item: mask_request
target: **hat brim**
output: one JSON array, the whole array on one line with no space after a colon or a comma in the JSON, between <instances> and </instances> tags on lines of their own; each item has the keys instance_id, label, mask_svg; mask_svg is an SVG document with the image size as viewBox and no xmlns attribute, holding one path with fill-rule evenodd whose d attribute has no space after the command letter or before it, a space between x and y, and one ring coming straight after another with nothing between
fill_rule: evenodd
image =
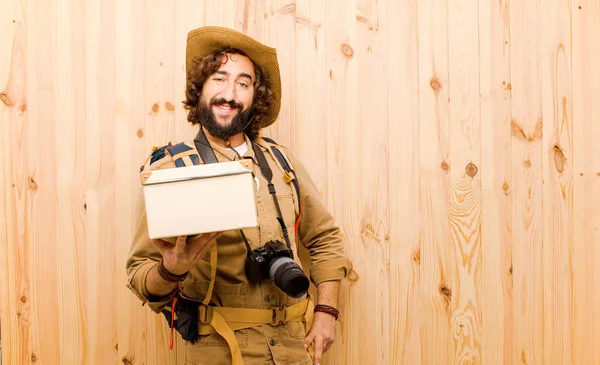
<instances>
[{"instance_id":1,"label":"hat brim","mask_svg":"<svg viewBox=\"0 0 600 365\"><path fill-rule=\"evenodd\" d=\"M262 128L269 126L275 122L279 114L281 103L281 84L279 66L277 58L276 49L267 46L244 34L231 29L219 27L209 26L193 30L188 33L186 52L186 75L191 69L195 61L198 61L211 54L226 47L231 47L242 51L257 65L265 72L275 97L264 118L261 123Z\"/></svg>"}]
</instances>

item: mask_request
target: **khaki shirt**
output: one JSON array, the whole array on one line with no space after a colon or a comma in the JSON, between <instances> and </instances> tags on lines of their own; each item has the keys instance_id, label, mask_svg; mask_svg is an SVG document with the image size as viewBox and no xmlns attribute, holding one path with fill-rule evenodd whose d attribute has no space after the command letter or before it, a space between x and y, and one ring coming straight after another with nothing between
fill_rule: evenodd
<instances>
[{"instance_id":1,"label":"khaki shirt","mask_svg":"<svg viewBox=\"0 0 600 365\"><path fill-rule=\"evenodd\" d=\"M317 190L304 167L286 148L279 146L295 170L300 187L302 211L297 237L295 237L294 226L299 209L294 186L283 181L283 173L268 149L266 142L259 138L255 141L263 151L273 173L272 181L295 255L294 260L301 266L297 252L297 242L302 242L310 254L310 279L316 285L328 281L340 280L346 277L351 265L344 255L344 246L338 229L323 203ZM303 300L289 297L268 278L255 286L249 283L245 274L246 247L239 231L227 231L217 239L218 262L216 280L211 302L218 306L267 309L274 307L289 306ZM309 354L304 348L303 343L306 333L302 322L289 322L275 327L267 325L234 331L246 365L259 364L313 364ZM160 254L148 238L144 204L143 198L138 200L139 221L127 263L128 287L157 314L170 302L174 295L158 298L150 296L146 289L145 282L148 272L160 259ZM279 240L285 243L272 196L268 192L267 183L260 171L250 140L246 137L248 152L242 157L254 160L253 172L259 181L257 200L259 227L243 230L252 249L262 246L270 240ZM226 342L216 333L201 337L195 344L186 342L186 363L219 364L231 364L231 355ZM208 253L181 285L184 296L204 300L210 281L210 255ZM231 149L218 146L210 143L219 162L239 160L237 153ZM167 154L164 158L146 165L145 169L175 168L174 160ZM186 143L198 154L193 143Z\"/></svg>"}]
</instances>

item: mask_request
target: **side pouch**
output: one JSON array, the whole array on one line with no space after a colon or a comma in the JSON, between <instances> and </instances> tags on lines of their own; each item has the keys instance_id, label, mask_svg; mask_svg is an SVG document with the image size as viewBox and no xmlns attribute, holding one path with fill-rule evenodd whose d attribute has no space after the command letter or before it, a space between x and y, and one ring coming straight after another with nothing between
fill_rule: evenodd
<instances>
[{"instance_id":1,"label":"side pouch","mask_svg":"<svg viewBox=\"0 0 600 365\"><path fill-rule=\"evenodd\" d=\"M195 343L199 338L199 308L198 303L178 296L171 304L175 306L175 316L174 321L172 317L173 312L171 307L166 307L162 312L171 328L173 328L179 332L183 339L192 343Z\"/></svg>"}]
</instances>

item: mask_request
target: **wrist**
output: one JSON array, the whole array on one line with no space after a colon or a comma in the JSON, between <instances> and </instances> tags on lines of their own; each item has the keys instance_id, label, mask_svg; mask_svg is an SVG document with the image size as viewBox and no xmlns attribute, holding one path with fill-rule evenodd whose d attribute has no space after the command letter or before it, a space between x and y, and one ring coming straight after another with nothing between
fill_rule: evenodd
<instances>
[{"instance_id":1,"label":"wrist","mask_svg":"<svg viewBox=\"0 0 600 365\"><path fill-rule=\"evenodd\" d=\"M179 282L184 280L187 276L188 272L183 273L181 274L177 274L172 272L165 267L164 262L162 259L161 260L157 266L156 265L158 275L164 280L168 282Z\"/></svg>"},{"instance_id":2,"label":"wrist","mask_svg":"<svg viewBox=\"0 0 600 365\"><path fill-rule=\"evenodd\" d=\"M332 316L337 320L339 316L339 310L335 307L323 304L317 304L314 309L315 313L319 312L326 313Z\"/></svg>"}]
</instances>

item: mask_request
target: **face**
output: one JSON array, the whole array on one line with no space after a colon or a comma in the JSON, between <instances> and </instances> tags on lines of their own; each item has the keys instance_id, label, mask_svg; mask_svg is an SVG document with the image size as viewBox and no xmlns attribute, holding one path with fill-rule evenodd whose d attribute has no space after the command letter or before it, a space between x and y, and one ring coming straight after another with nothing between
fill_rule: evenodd
<instances>
[{"instance_id":1,"label":"face","mask_svg":"<svg viewBox=\"0 0 600 365\"><path fill-rule=\"evenodd\" d=\"M234 135L242 132L249 123L252 116L251 108L253 100L255 75L253 63L248 57L236 54L227 54L226 62L213 74L205 80L199 104L200 121L210 134L225 140Z\"/></svg>"}]
</instances>

